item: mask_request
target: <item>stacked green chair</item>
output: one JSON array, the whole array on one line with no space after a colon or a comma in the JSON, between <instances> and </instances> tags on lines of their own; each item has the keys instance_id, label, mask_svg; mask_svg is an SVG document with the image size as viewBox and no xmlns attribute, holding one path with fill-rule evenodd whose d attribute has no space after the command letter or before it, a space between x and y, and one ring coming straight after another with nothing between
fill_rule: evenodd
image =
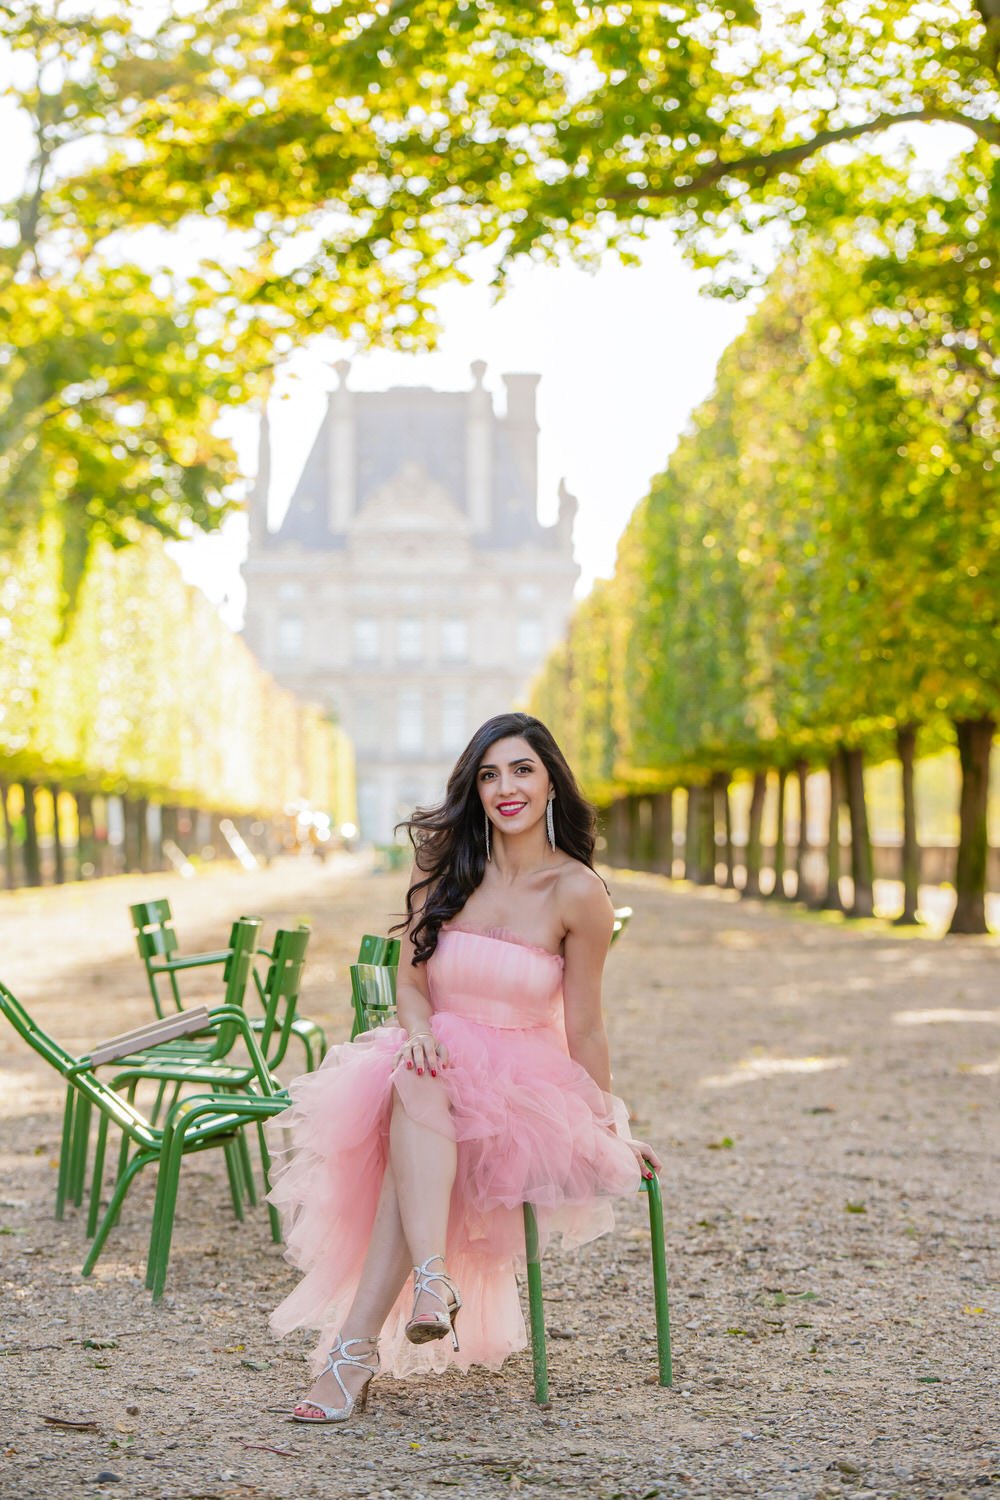
<instances>
[{"instance_id":1,"label":"stacked green chair","mask_svg":"<svg viewBox=\"0 0 1000 1500\"><path fill-rule=\"evenodd\" d=\"M129 906L139 953L143 963L157 1016L169 1013L171 1002L175 1010L181 1010L184 1004L177 976L184 972L227 963L232 949L186 955L181 955L169 900L159 899ZM270 1065L276 1068L283 1060L292 1036L303 1045L307 1071L314 1071L327 1051L326 1036L317 1022L296 1013L289 1018L289 1027L278 1032L280 1052L269 1056ZM253 978L264 1012L264 1016L252 1018L251 1024L260 1036L270 1029L267 1014L269 1002L265 987L274 970L268 970L268 980L262 980L258 968L253 966ZM261 946L256 950L259 956L273 962L276 951ZM260 922L258 917L246 917L241 920ZM163 985L169 986L169 994L164 996Z\"/></svg>"},{"instance_id":2,"label":"stacked green chair","mask_svg":"<svg viewBox=\"0 0 1000 1500\"><path fill-rule=\"evenodd\" d=\"M367 960L351 967L352 997L356 1015L351 1038L395 1018L395 974L398 963L398 943L390 947L394 940L376 938L366 934L360 947ZM672 1361L669 1320L669 1297L665 1259L662 1199L658 1177L654 1174L648 1179L642 1179L640 1190L647 1194L650 1230L659 1385L672 1386ZM534 1379L534 1398L543 1406L549 1399L548 1368L537 1217L532 1204L524 1203L523 1208ZM626 908L616 934L624 929L632 910Z\"/></svg>"},{"instance_id":3,"label":"stacked green chair","mask_svg":"<svg viewBox=\"0 0 1000 1500\"><path fill-rule=\"evenodd\" d=\"M157 1187L147 1259L146 1284L156 1302L162 1297L166 1279L182 1163L185 1156L217 1147L234 1156L243 1129L259 1126L288 1106L288 1096L275 1088L246 1015L240 1007L222 1006L212 1010L201 1009L175 1020L175 1027L211 1032L237 1027L255 1073L255 1093L185 1097L172 1106L158 1128L96 1074L96 1066L133 1053L143 1042L161 1036L156 1023L96 1047L86 1056L76 1059L42 1029L5 986L0 984L0 1011L26 1043L63 1077L76 1098L103 1120L118 1127L134 1149L118 1181L82 1268L85 1276L92 1272L133 1180L149 1164L157 1165ZM75 1111L69 1110L64 1122L64 1151L69 1143ZM270 1166L265 1144L265 1175Z\"/></svg>"},{"instance_id":4,"label":"stacked green chair","mask_svg":"<svg viewBox=\"0 0 1000 1500\"><path fill-rule=\"evenodd\" d=\"M62 1218L66 1201L79 1207L83 1199L89 1143L91 1116L90 1102L85 1092L67 1087L56 1199L56 1216ZM260 925L260 918L240 919L232 925L230 943L223 960L224 1007L242 1009ZM162 1043L162 1048L176 1056L210 1062L232 1046L235 1034L231 1027L219 1027L215 1033L199 1036L194 1028L183 1028L186 1033ZM168 1083L164 1080L159 1088L151 1116L151 1123L156 1123ZM158 1011L159 1021L179 1013ZM166 1052L158 1049L159 1056L165 1056Z\"/></svg>"},{"instance_id":5,"label":"stacked green chair","mask_svg":"<svg viewBox=\"0 0 1000 1500\"><path fill-rule=\"evenodd\" d=\"M257 1079L255 1063L234 1056L234 1049L241 1039L240 1028L232 1025L219 1027L212 1053L184 1051L184 1040L154 1041L152 1045L128 1054L117 1053L113 1087L134 1105L137 1088L142 1081L155 1081L159 1086L159 1098L167 1085L173 1085L175 1104L183 1089L224 1094L241 1094L254 1091ZM272 1075L276 1060L283 1058L295 1013L310 932L307 927L277 932L267 977L261 988L265 1001L264 1029L258 1033L255 1021L251 1025L275 1089L281 1089L280 1081ZM257 1201L252 1169L244 1135L239 1135L235 1151L226 1155L234 1214L242 1220L244 1195L252 1207ZM108 1119L101 1118L88 1228L93 1234L97 1216ZM123 1136L118 1175L125 1169L129 1141ZM273 1225L278 1225L273 1209L269 1208Z\"/></svg>"}]
</instances>

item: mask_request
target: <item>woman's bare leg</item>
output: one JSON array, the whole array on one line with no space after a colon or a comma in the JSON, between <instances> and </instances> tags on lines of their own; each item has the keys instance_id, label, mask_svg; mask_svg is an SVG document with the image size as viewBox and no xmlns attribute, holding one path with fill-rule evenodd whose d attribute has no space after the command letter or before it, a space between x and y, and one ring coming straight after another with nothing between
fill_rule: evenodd
<instances>
[{"instance_id":1,"label":"woman's bare leg","mask_svg":"<svg viewBox=\"0 0 1000 1500\"><path fill-rule=\"evenodd\" d=\"M390 1132L390 1156L403 1232L411 1257L411 1266L419 1265L432 1256L444 1256L451 1196L457 1164L457 1151L455 1141L441 1131L419 1123L407 1113L398 1094L394 1092ZM432 1283L432 1293L421 1293L414 1307L414 1316L442 1312L442 1302L433 1292L446 1296L445 1287L439 1283ZM444 1090L441 1081L425 1078L419 1086L429 1089ZM447 1113L447 1100L441 1099L442 1112Z\"/></svg>"},{"instance_id":2,"label":"woman's bare leg","mask_svg":"<svg viewBox=\"0 0 1000 1500\"><path fill-rule=\"evenodd\" d=\"M372 1231L356 1294L340 1331L343 1339L372 1337L378 1335L408 1275L411 1265L410 1253L404 1236L392 1165L387 1164L373 1222ZM328 1371L313 1383L303 1401L297 1404L296 1411L309 1415L321 1415L311 1409L310 1402L317 1401L328 1407L343 1406L343 1395L332 1373ZM355 1367L342 1367L340 1374L349 1392L355 1396L367 1378L363 1369ZM373 1345L354 1345L350 1353L365 1358Z\"/></svg>"}]
</instances>

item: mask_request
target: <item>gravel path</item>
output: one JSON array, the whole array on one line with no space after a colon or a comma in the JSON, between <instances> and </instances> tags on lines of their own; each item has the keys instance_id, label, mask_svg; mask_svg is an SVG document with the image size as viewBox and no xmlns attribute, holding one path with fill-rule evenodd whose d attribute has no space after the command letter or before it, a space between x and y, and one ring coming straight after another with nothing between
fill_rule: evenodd
<instances>
[{"instance_id":1,"label":"gravel path","mask_svg":"<svg viewBox=\"0 0 1000 1500\"><path fill-rule=\"evenodd\" d=\"M62 1090L8 1027L0 1028L0 1355L0 1497L21 1500L76 1500L99 1492L148 1500L338 1500L342 1497L560 1495L650 1500L666 1496L949 1499L1000 1492L997 1110L1000 1040L997 939L936 941L872 925L862 929L645 877L613 875L613 895L637 914L609 963L605 992L618 1089L632 1105L636 1129L664 1154L676 1383L669 1392L656 1385L644 1199L623 1202L615 1235L545 1265L553 1396L549 1411L534 1408L527 1352L496 1374L377 1384L368 1413L344 1429L295 1427L279 1414L304 1384L306 1339L275 1344L264 1320L293 1281L258 1209L240 1226L230 1217L220 1152L186 1162L166 1300L155 1310L141 1286L153 1182L138 1182L92 1280L79 1277L86 1242L80 1213L52 1218ZM124 913L127 901L168 893L186 948L220 947L233 914L256 909L273 925L306 916L316 928L303 1009L348 1035L346 968L362 930L382 927L401 899L400 879L344 864L284 863L258 875L219 869L192 882L153 876L0 897L0 976L72 1050L148 1018L150 1008ZM46 1425L47 1414L94 1425L77 1430Z\"/></svg>"}]
</instances>

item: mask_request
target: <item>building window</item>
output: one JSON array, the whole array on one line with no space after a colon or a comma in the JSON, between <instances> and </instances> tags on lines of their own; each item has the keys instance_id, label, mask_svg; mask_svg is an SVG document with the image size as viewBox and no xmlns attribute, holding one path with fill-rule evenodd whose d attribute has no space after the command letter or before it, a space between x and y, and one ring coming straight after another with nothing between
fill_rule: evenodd
<instances>
[{"instance_id":1,"label":"building window","mask_svg":"<svg viewBox=\"0 0 1000 1500\"><path fill-rule=\"evenodd\" d=\"M361 837L369 840L377 839L379 832L379 803L378 786L373 780L361 779L357 787L357 803Z\"/></svg>"},{"instance_id":2,"label":"building window","mask_svg":"<svg viewBox=\"0 0 1000 1500\"><path fill-rule=\"evenodd\" d=\"M423 628L422 621L415 617L403 617L397 621L397 657L402 662L419 662L423 656Z\"/></svg>"},{"instance_id":3,"label":"building window","mask_svg":"<svg viewBox=\"0 0 1000 1500\"><path fill-rule=\"evenodd\" d=\"M301 583L293 581L287 581L280 584L278 590L278 597L283 602L300 602L303 596L303 589Z\"/></svg>"},{"instance_id":4,"label":"building window","mask_svg":"<svg viewBox=\"0 0 1000 1500\"><path fill-rule=\"evenodd\" d=\"M423 707L422 695L419 689L408 688L400 690L397 701L397 743L400 753L415 753L423 750L424 738Z\"/></svg>"},{"instance_id":5,"label":"building window","mask_svg":"<svg viewBox=\"0 0 1000 1500\"><path fill-rule=\"evenodd\" d=\"M519 619L517 625L517 653L520 658L527 660L539 660L543 653L543 636L541 620L529 617Z\"/></svg>"},{"instance_id":6,"label":"building window","mask_svg":"<svg viewBox=\"0 0 1000 1500\"><path fill-rule=\"evenodd\" d=\"M379 744L379 699L375 694L363 693L356 698L354 717L354 738L359 752L367 753L377 749Z\"/></svg>"},{"instance_id":7,"label":"building window","mask_svg":"<svg viewBox=\"0 0 1000 1500\"><path fill-rule=\"evenodd\" d=\"M405 778L400 781L398 795L396 803L396 816L399 821L410 817L421 801L421 789L419 783L409 778Z\"/></svg>"},{"instance_id":8,"label":"building window","mask_svg":"<svg viewBox=\"0 0 1000 1500\"><path fill-rule=\"evenodd\" d=\"M299 657L302 653L303 639L303 622L300 616L287 614L278 617L276 642L279 657L286 660Z\"/></svg>"},{"instance_id":9,"label":"building window","mask_svg":"<svg viewBox=\"0 0 1000 1500\"><path fill-rule=\"evenodd\" d=\"M353 624L353 635L354 657L357 662L374 662L379 659L380 649L379 621L371 617L358 617Z\"/></svg>"},{"instance_id":10,"label":"building window","mask_svg":"<svg viewBox=\"0 0 1000 1500\"><path fill-rule=\"evenodd\" d=\"M445 691L442 700L441 736L441 748L446 751L454 752L463 749L467 739L466 718L466 695L462 690Z\"/></svg>"},{"instance_id":11,"label":"building window","mask_svg":"<svg viewBox=\"0 0 1000 1500\"><path fill-rule=\"evenodd\" d=\"M467 626L465 620L457 617L451 617L441 620L441 655L443 660L449 662L465 662L467 655Z\"/></svg>"}]
</instances>

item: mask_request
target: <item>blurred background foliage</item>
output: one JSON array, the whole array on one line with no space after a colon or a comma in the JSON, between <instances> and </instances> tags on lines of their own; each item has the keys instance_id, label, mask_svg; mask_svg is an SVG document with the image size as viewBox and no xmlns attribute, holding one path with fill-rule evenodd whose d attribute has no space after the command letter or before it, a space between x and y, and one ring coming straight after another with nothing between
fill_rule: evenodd
<instances>
[{"instance_id":1,"label":"blurred background foliage","mask_svg":"<svg viewBox=\"0 0 1000 1500\"><path fill-rule=\"evenodd\" d=\"M751 326L722 362L716 389L627 528L614 577L594 590L544 672L535 700L566 734L595 796L862 752L875 759L958 741L964 768L962 847L982 851L986 835L982 787L997 704L997 279L1000 13L994 0L826 0L798 8L781 0L593 0L222 0L149 12L13 0L0 11L0 42L13 61L7 91L30 121L35 145L22 191L0 211L0 541L59 549L59 628L66 630L96 547L215 526L240 495L233 451L214 434L222 409L262 398L275 364L313 333L416 350L434 344L433 291L486 246L500 287L515 258L634 256L649 225L667 223L714 293L738 297L774 278Z\"/></svg>"}]
</instances>

